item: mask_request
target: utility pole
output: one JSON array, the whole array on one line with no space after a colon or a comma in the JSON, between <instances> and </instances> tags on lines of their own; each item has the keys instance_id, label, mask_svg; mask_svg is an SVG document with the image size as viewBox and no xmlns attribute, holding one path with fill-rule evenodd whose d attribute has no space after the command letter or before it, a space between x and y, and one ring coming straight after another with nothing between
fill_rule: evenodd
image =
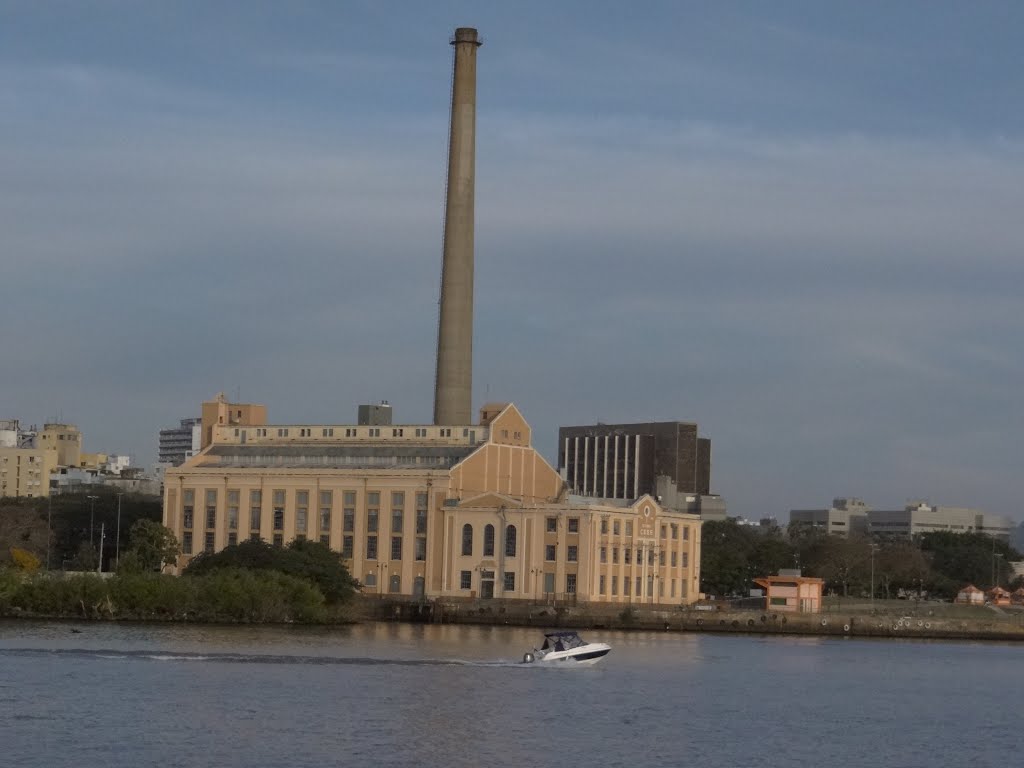
<instances>
[{"instance_id":1,"label":"utility pole","mask_svg":"<svg viewBox=\"0 0 1024 768\"><path fill-rule=\"evenodd\" d=\"M99 542L98 560L97 569L97 573L102 573L102 556L105 534L105 523L101 523L101 530Z\"/></svg>"},{"instance_id":2,"label":"utility pole","mask_svg":"<svg viewBox=\"0 0 1024 768\"><path fill-rule=\"evenodd\" d=\"M116 537L115 560L115 570L119 569L119 555L120 533L121 509L121 500L124 493L117 493L117 520Z\"/></svg>"},{"instance_id":3,"label":"utility pole","mask_svg":"<svg viewBox=\"0 0 1024 768\"><path fill-rule=\"evenodd\" d=\"M88 495L87 497L90 501L90 545L94 546L94 511L95 501L98 497L95 495Z\"/></svg>"},{"instance_id":4,"label":"utility pole","mask_svg":"<svg viewBox=\"0 0 1024 768\"><path fill-rule=\"evenodd\" d=\"M47 571L50 571L51 557L52 522L52 491L47 494L47 524L48 522L47 537L46 566Z\"/></svg>"},{"instance_id":5,"label":"utility pole","mask_svg":"<svg viewBox=\"0 0 1024 768\"><path fill-rule=\"evenodd\" d=\"M876 546L873 542L871 545L871 609L874 610L875 592L875 578L874 574L875 556Z\"/></svg>"}]
</instances>

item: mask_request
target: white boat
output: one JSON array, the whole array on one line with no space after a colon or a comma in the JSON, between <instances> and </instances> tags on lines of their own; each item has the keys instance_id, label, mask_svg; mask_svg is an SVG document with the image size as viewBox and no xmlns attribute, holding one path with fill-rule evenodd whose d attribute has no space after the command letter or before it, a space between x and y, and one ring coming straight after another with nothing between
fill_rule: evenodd
<instances>
[{"instance_id":1,"label":"white boat","mask_svg":"<svg viewBox=\"0 0 1024 768\"><path fill-rule=\"evenodd\" d=\"M575 665L592 665L608 654L611 648L607 643L587 643L574 631L544 633L545 641L540 648L527 652L522 659L524 663L542 662L549 663L565 662Z\"/></svg>"}]
</instances>

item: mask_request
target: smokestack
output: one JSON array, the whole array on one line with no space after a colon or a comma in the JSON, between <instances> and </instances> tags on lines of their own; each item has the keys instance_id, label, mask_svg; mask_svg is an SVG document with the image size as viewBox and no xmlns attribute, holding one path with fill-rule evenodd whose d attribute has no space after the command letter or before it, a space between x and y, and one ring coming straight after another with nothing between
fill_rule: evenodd
<instances>
[{"instance_id":1,"label":"smokestack","mask_svg":"<svg viewBox=\"0 0 1024 768\"><path fill-rule=\"evenodd\" d=\"M453 75L444 237L435 387L434 424L471 424L473 315L475 145L476 91L476 52L480 44L475 28L457 28L451 43L455 47Z\"/></svg>"}]
</instances>

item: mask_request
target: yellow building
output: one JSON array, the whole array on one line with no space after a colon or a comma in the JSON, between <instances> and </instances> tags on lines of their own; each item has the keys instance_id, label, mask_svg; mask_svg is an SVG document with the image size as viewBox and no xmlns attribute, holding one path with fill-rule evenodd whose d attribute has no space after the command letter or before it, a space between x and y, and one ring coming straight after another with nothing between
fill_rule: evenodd
<instances>
[{"instance_id":1,"label":"yellow building","mask_svg":"<svg viewBox=\"0 0 1024 768\"><path fill-rule=\"evenodd\" d=\"M74 425L59 423L47 423L37 437L37 444L42 449L53 449L56 453L56 461L55 466L74 467L80 467L81 455L82 437L78 428Z\"/></svg>"},{"instance_id":2,"label":"yellow building","mask_svg":"<svg viewBox=\"0 0 1024 768\"><path fill-rule=\"evenodd\" d=\"M179 570L198 552L219 550L246 538L260 538L279 546L297 538L315 538L341 552L365 593L405 597L540 599L554 598L603 602L681 604L696 600L699 580L700 517L663 509L649 496L631 502L575 503L567 496L562 478L532 446L532 430L513 404L486 404L477 425L266 425L264 406L238 407L218 398L216 408L203 407L203 434L210 442L195 456L165 474L164 522L183 544Z\"/></svg>"},{"instance_id":3,"label":"yellow building","mask_svg":"<svg viewBox=\"0 0 1024 768\"><path fill-rule=\"evenodd\" d=\"M49 482L50 474L56 467L56 458L57 454L56 449L0 447L0 497L44 497L49 495Z\"/></svg>"}]
</instances>

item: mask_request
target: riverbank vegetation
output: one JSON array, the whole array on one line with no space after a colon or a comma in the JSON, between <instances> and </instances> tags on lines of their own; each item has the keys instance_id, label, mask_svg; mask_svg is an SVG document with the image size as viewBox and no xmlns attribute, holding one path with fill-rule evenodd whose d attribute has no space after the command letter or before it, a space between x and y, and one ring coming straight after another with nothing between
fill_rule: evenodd
<instances>
[{"instance_id":1,"label":"riverbank vegetation","mask_svg":"<svg viewBox=\"0 0 1024 768\"><path fill-rule=\"evenodd\" d=\"M138 518L130 527L120 559L113 562L114 571L99 571L97 561L77 563L81 571L45 570L29 549L9 547L10 560L0 567L0 615L105 620L155 620L159 621L321 623L345 622L352 619L352 604L358 585L343 565L340 554L317 542L297 540L285 547L275 547L263 541L245 541L216 553L198 555L180 577L159 573L162 568L175 562L180 549L171 531L152 519Z\"/></svg>"},{"instance_id":2,"label":"riverbank vegetation","mask_svg":"<svg viewBox=\"0 0 1024 768\"><path fill-rule=\"evenodd\" d=\"M826 592L847 597L871 596L873 583L875 598L895 598L906 595L951 598L968 582L985 590L995 584L1014 589L1024 584L1024 580L1013 576L1007 564L1024 557L1006 543L980 533L933 532L909 539L860 536L843 537L826 534L809 526L790 526L785 533L776 526L765 528L742 526L731 520L704 523L702 528L701 591L720 596L746 595L756 577L775 574L781 569L799 568L804 575L820 577L826 581Z\"/></svg>"}]
</instances>

